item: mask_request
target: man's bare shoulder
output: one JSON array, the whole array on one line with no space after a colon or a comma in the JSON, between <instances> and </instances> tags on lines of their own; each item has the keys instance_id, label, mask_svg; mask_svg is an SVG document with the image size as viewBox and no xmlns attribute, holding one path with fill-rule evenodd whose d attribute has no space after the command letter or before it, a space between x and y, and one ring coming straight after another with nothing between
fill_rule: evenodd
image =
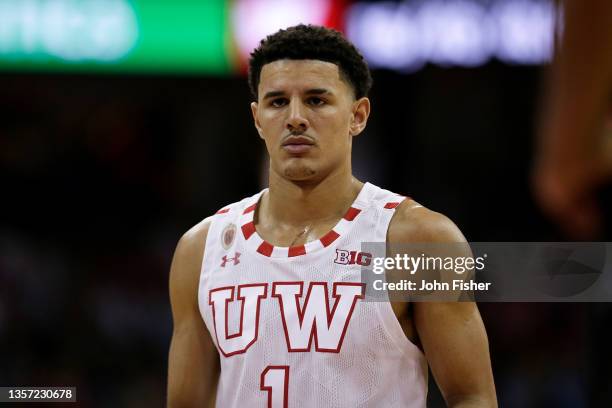
<instances>
[{"instance_id":1,"label":"man's bare shoulder","mask_svg":"<svg viewBox=\"0 0 612 408\"><path fill-rule=\"evenodd\" d=\"M193 226L183 234L178 243L177 248L177 253L179 249L187 255L193 255L193 253L202 252L212 220L213 216L210 216L201 221L197 224Z\"/></svg>"},{"instance_id":2,"label":"man's bare shoulder","mask_svg":"<svg viewBox=\"0 0 612 408\"><path fill-rule=\"evenodd\" d=\"M191 287L194 282L197 282L203 258L205 244L212 217L208 217L192 227L182 235L176 247L172 263L171 274L171 281L180 282L184 283L178 287Z\"/></svg>"},{"instance_id":3,"label":"man's bare shoulder","mask_svg":"<svg viewBox=\"0 0 612 408\"><path fill-rule=\"evenodd\" d=\"M388 241L395 244L417 242L421 243L450 242L465 242L465 238L459 229L449 218L442 214L431 210L423 206L411 199L407 199L400 205L396 209L388 230Z\"/></svg>"}]
</instances>

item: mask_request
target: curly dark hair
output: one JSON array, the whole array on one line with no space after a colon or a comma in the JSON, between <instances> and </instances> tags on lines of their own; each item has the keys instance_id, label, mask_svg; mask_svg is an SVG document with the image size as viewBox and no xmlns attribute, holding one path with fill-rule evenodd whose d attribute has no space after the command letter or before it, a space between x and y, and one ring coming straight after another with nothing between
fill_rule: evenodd
<instances>
[{"instance_id":1,"label":"curly dark hair","mask_svg":"<svg viewBox=\"0 0 612 408\"><path fill-rule=\"evenodd\" d=\"M333 63L338 66L342 77L353 87L356 99L367 95L372 83L371 75L366 62L355 46L345 39L340 32L326 27L300 24L274 33L262 40L259 45L251 54L248 77L249 86L254 98L258 99L258 86L262 67L266 64L282 59L290 59L294 60L309 59L319 60Z\"/></svg>"}]
</instances>

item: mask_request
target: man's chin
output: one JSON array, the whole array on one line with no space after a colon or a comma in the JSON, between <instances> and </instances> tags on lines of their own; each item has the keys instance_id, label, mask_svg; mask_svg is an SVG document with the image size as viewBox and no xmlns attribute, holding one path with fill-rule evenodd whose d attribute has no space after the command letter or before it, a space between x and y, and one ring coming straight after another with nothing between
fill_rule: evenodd
<instances>
[{"instance_id":1,"label":"man's chin","mask_svg":"<svg viewBox=\"0 0 612 408\"><path fill-rule=\"evenodd\" d=\"M315 179L318 172L314 168L310 166L300 165L291 165L284 168L282 173L284 177L289 180L298 182L303 181L311 181Z\"/></svg>"}]
</instances>

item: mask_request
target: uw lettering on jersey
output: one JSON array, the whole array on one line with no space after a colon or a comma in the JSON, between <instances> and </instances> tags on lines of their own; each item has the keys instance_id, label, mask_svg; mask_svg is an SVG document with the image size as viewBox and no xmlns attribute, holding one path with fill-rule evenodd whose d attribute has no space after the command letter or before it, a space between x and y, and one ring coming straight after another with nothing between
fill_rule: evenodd
<instances>
[{"instance_id":1,"label":"uw lettering on jersey","mask_svg":"<svg viewBox=\"0 0 612 408\"><path fill-rule=\"evenodd\" d=\"M407 339L388 302L364 301L365 287L360 281L360 267L370 264L372 255L361 251L361 242L384 242L391 216L404 198L367 182L348 211L333 229L318 240L294 247L277 247L258 236L253 220L254 210L263 191L219 211L213 218L207 237L198 293L201 314L220 355L221 370L216 403L218 407L266 407L273 408L322 407L425 407L427 390L427 364L421 351Z\"/></svg>"}]
</instances>

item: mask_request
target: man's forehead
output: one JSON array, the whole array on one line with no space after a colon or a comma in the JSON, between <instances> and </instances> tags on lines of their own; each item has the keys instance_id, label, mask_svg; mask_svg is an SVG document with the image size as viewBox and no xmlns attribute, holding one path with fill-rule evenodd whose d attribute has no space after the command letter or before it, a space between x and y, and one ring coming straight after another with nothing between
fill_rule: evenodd
<instances>
[{"instance_id":1,"label":"man's forehead","mask_svg":"<svg viewBox=\"0 0 612 408\"><path fill-rule=\"evenodd\" d=\"M259 85L263 88L270 88L290 86L319 87L323 86L332 87L336 87L346 85L342 80L339 68L336 64L319 60L295 60L283 59L266 64L262 67Z\"/></svg>"}]
</instances>

